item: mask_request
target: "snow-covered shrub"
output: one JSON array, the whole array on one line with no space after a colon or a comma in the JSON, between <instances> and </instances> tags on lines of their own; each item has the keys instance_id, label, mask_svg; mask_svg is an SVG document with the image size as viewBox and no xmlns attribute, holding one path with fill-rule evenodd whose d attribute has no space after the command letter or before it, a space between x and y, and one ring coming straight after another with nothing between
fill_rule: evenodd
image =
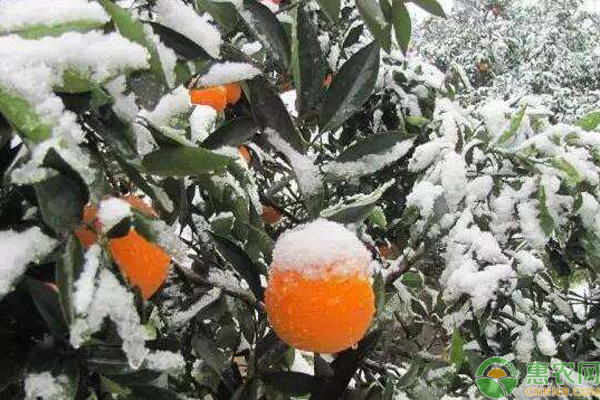
<instances>
[{"instance_id":1,"label":"snow-covered shrub","mask_svg":"<svg viewBox=\"0 0 600 400\"><path fill-rule=\"evenodd\" d=\"M595 353L595 300L598 253L598 115L592 113L576 126L555 124L545 99L526 95L515 103L498 100L466 110L454 101L451 78L417 57L404 58L410 28L402 1L362 1L290 3L158 0L129 2L54 0L46 13L35 0L0 0L0 214L0 397L10 399L225 399L450 398L476 394L471 368L490 355L500 355L518 361L557 359L571 361ZM337 355L308 354L291 348L272 333L262 302L274 241L286 230L320 217L343 223L372 251L378 315L363 341ZM172 257L171 272L161 291L147 300L127 280L112 258L110 240L124 237L133 229ZM241 82L243 99L223 112L190 103L189 88ZM81 228L97 228L98 239L85 249L75 233ZM118 197L135 194L155 210L146 214ZM98 225L81 220L88 203L98 205ZM414 2L435 14L442 10L434 0ZM261 216L268 209L273 223Z\"/></svg>"},{"instance_id":2,"label":"snow-covered shrub","mask_svg":"<svg viewBox=\"0 0 600 400\"><path fill-rule=\"evenodd\" d=\"M422 55L443 70L456 74L465 73L466 87L460 87L462 100L469 104L485 102L491 96L514 100L529 94L547 95L551 103L553 113L560 119L564 116L572 120L584 114L592 108L596 108L599 100L599 69L600 55L598 48L600 34L596 28L600 17L597 13L588 10L588 2L581 0L500 1L456 0L452 14L446 20L428 19L419 29L415 46Z\"/></svg>"}]
</instances>

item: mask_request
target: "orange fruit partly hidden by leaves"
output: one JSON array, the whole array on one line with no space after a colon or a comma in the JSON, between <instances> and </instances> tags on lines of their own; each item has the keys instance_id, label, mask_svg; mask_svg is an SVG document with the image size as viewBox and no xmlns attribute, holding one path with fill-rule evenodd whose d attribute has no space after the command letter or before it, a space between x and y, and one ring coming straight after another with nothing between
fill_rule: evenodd
<instances>
[{"instance_id":1,"label":"orange fruit partly hidden by leaves","mask_svg":"<svg viewBox=\"0 0 600 400\"><path fill-rule=\"evenodd\" d=\"M162 285L168 274L171 257L155 244L149 241L137 233L136 229L131 229L126 236L109 240L109 247L112 255L120 270L133 286L139 287L145 300L150 298Z\"/></svg>"},{"instance_id":2,"label":"orange fruit partly hidden by leaves","mask_svg":"<svg viewBox=\"0 0 600 400\"><path fill-rule=\"evenodd\" d=\"M252 158L249 150L247 146L243 145L239 145L241 146L238 146L238 152L240 156L246 163L250 163L250 162Z\"/></svg>"},{"instance_id":3,"label":"orange fruit partly hidden by leaves","mask_svg":"<svg viewBox=\"0 0 600 400\"><path fill-rule=\"evenodd\" d=\"M190 89L190 99L192 104L199 105L206 105L211 107L220 112L226 108L228 96L227 95L228 92L225 86L212 86L214 87L201 88L203 89L195 88Z\"/></svg>"},{"instance_id":4,"label":"orange fruit partly hidden by leaves","mask_svg":"<svg viewBox=\"0 0 600 400\"><path fill-rule=\"evenodd\" d=\"M323 87L329 87L331 84L333 80L333 78L332 74L327 74L323 81Z\"/></svg>"},{"instance_id":5,"label":"orange fruit partly hidden by leaves","mask_svg":"<svg viewBox=\"0 0 600 400\"><path fill-rule=\"evenodd\" d=\"M277 224L280 220L282 215L280 211L276 210L274 207L267 205L263 205L262 210L261 217L264 223L271 225Z\"/></svg>"},{"instance_id":6,"label":"orange fruit partly hidden by leaves","mask_svg":"<svg viewBox=\"0 0 600 400\"><path fill-rule=\"evenodd\" d=\"M158 246L142 236L132 227L127 235L122 237L109 239L109 249L121 272L127 278L131 285L139 287L144 298L148 299L161 287L168 274L171 257ZM75 231L76 235L86 248L97 242L99 233L102 227L96 217L98 208L90 203L84 210L84 224ZM133 208L151 218L157 218L157 214L153 208L137 197L129 195L123 197Z\"/></svg>"},{"instance_id":7,"label":"orange fruit partly hidden by leaves","mask_svg":"<svg viewBox=\"0 0 600 400\"><path fill-rule=\"evenodd\" d=\"M236 82L236 83L227 84L226 86L227 96L227 103L232 105L235 104L241 99L242 91L240 84Z\"/></svg>"},{"instance_id":8,"label":"orange fruit partly hidden by leaves","mask_svg":"<svg viewBox=\"0 0 600 400\"><path fill-rule=\"evenodd\" d=\"M288 344L302 350L323 353L335 353L353 346L363 337L370 325L375 311L374 298L370 276L370 253L355 235L336 222L318 220L284 233L278 240L274 250L267 290L265 296L265 303L269 320L275 332Z\"/></svg>"}]
</instances>

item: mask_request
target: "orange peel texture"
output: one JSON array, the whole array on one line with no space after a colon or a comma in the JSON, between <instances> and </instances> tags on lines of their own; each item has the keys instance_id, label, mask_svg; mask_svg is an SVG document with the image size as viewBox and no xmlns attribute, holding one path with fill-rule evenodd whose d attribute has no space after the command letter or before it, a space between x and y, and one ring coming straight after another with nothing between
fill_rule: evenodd
<instances>
[{"instance_id":1,"label":"orange peel texture","mask_svg":"<svg viewBox=\"0 0 600 400\"><path fill-rule=\"evenodd\" d=\"M221 112L225 109L227 105L228 93L227 88L223 86L216 86L200 89L196 88L190 89L190 99L192 104L199 105L204 105L209 106L216 110L216 111Z\"/></svg>"},{"instance_id":2,"label":"orange peel texture","mask_svg":"<svg viewBox=\"0 0 600 400\"><path fill-rule=\"evenodd\" d=\"M271 274L265 300L266 307L271 325L280 338L295 348L321 353L335 353L355 345L364 335L369 327L375 311L375 300L370 280L355 275L346 277L333 275L322 279L307 279L298 272L292 271L276 271Z\"/></svg>"}]
</instances>

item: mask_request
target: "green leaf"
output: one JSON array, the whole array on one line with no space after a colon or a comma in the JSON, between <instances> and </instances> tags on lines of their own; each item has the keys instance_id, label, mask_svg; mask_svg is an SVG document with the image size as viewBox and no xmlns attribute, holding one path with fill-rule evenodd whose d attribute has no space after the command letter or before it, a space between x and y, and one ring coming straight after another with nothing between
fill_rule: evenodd
<instances>
[{"instance_id":1,"label":"green leaf","mask_svg":"<svg viewBox=\"0 0 600 400\"><path fill-rule=\"evenodd\" d=\"M192 341L192 346L198 358L203 359L213 370L219 374L221 374L224 370L228 361L224 354L218 349L217 345L213 339L201 333L195 335Z\"/></svg>"},{"instance_id":2,"label":"green leaf","mask_svg":"<svg viewBox=\"0 0 600 400\"><path fill-rule=\"evenodd\" d=\"M320 217L345 224L352 223L356 223L360 222L369 216L375 208L375 205L379 200L383 194L394 182L393 179L367 195L362 194L351 198L349 203L335 205L321 212Z\"/></svg>"},{"instance_id":3,"label":"green leaf","mask_svg":"<svg viewBox=\"0 0 600 400\"><path fill-rule=\"evenodd\" d=\"M191 176L203 174L211 172L223 172L225 168L232 160L231 158L218 154L202 148L182 147L170 147L160 149L146 155L143 160L143 165L149 173L162 176Z\"/></svg>"},{"instance_id":4,"label":"green leaf","mask_svg":"<svg viewBox=\"0 0 600 400\"><path fill-rule=\"evenodd\" d=\"M402 0L392 0L392 19L397 43L405 55L407 53L412 31L412 25L409 12L408 11Z\"/></svg>"},{"instance_id":5,"label":"green leaf","mask_svg":"<svg viewBox=\"0 0 600 400\"><path fill-rule=\"evenodd\" d=\"M51 127L43 123L38 115L31 105L24 99L16 95L11 94L0 87L0 112L13 127L28 139L34 142L40 142L51 137Z\"/></svg>"},{"instance_id":6,"label":"green leaf","mask_svg":"<svg viewBox=\"0 0 600 400\"><path fill-rule=\"evenodd\" d=\"M240 14L246 25L256 39L260 41L264 48L273 59L280 72L286 72L289 66L290 52L290 47L288 38L285 30L273 12L269 8L258 2L252 1L248 1L244 3L244 8L240 10Z\"/></svg>"},{"instance_id":7,"label":"green leaf","mask_svg":"<svg viewBox=\"0 0 600 400\"><path fill-rule=\"evenodd\" d=\"M45 283L31 278L26 277L25 282L36 307L46 322L51 331L58 337L63 337L67 335L69 331L68 324L62 308L60 302L59 296L56 290Z\"/></svg>"},{"instance_id":8,"label":"green leaf","mask_svg":"<svg viewBox=\"0 0 600 400\"><path fill-rule=\"evenodd\" d=\"M547 198L544 186L540 184L538 189L539 215L538 214L539 221L543 231L547 236L551 235L554 230L555 226L553 218L551 216L546 202Z\"/></svg>"},{"instance_id":9,"label":"green leaf","mask_svg":"<svg viewBox=\"0 0 600 400\"><path fill-rule=\"evenodd\" d=\"M465 360L465 354L463 348L463 340L459 330L456 326L453 332L451 344L450 359L451 362L456 365L457 372L459 371L462 365Z\"/></svg>"},{"instance_id":10,"label":"green leaf","mask_svg":"<svg viewBox=\"0 0 600 400\"><path fill-rule=\"evenodd\" d=\"M318 3L321 9L327 16L331 21L336 22L339 18L340 9L341 1L339 0L317 0Z\"/></svg>"},{"instance_id":11,"label":"green leaf","mask_svg":"<svg viewBox=\"0 0 600 400\"><path fill-rule=\"evenodd\" d=\"M363 19L369 30L378 41L380 45L385 51L389 53L391 46L391 25L388 23L379 3L375 0L356 0L356 5Z\"/></svg>"},{"instance_id":12,"label":"green leaf","mask_svg":"<svg viewBox=\"0 0 600 400\"><path fill-rule=\"evenodd\" d=\"M574 186L584 180L578 171L573 165L562 158L558 157L554 157L551 162L553 167L559 169L567 175L567 180L570 185Z\"/></svg>"},{"instance_id":13,"label":"green leaf","mask_svg":"<svg viewBox=\"0 0 600 400\"><path fill-rule=\"evenodd\" d=\"M104 8L111 17L114 22L116 27L121 35L130 40L141 45L146 48L150 55L150 69L162 84L166 85L166 80L158 52L153 42L147 37L142 23L133 17L130 12L109 0L99 0Z\"/></svg>"},{"instance_id":14,"label":"green leaf","mask_svg":"<svg viewBox=\"0 0 600 400\"><path fill-rule=\"evenodd\" d=\"M292 63L295 87L298 98L297 105L299 116L308 119L314 116L318 115L318 107L324 93L323 84L327 71L326 63L323 56L318 38L318 30L314 23L304 9L304 5L299 5L294 12L295 16L292 32Z\"/></svg>"},{"instance_id":15,"label":"green leaf","mask_svg":"<svg viewBox=\"0 0 600 400\"><path fill-rule=\"evenodd\" d=\"M417 358L413 359L408 371L397 381L398 387L407 387L418 379L424 364L423 360Z\"/></svg>"},{"instance_id":16,"label":"green leaf","mask_svg":"<svg viewBox=\"0 0 600 400\"><path fill-rule=\"evenodd\" d=\"M320 383L320 379L311 375L299 372L285 371L275 372L261 375L260 378L264 383L287 395L294 396L299 396L315 392L318 388Z\"/></svg>"},{"instance_id":17,"label":"green leaf","mask_svg":"<svg viewBox=\"0 0 600 400\"><path fill-rule=\"evenodd\" d=\"M421 127L429 123L429 119L426 118L422 116L414 115L416 116L408 116L405 120L407 124L414 126Z\"/></svg>"},{"instance_id":18,"label":"green leaf","mask_svg":"<svg viewBox=\"0 0 600 400\"><path fill-rule=\"evenodd\" d=\"M510 126L508 130L501 135L497 142L497 145L501 145L507 142L512 139L520 127L523 121L527 107L528 106L523 106L519 112L512 118Z\"/></svg>"},{"instance_id":19,"label":"green leaf","mask_svg":"<svg viewBox=\"0 0 600 400\"><path fill-rule=\"evenodd\" d=\"M84 33L101 27L105 25L105 23L101 21L87 20L80 20L78 21L74 21L51 25L37 25L29 27L16 31L10 32L16 34L26 39L35 39L47 36L58 36L71 31Z\"/></svg>"},{"instance_id":20,"label":"green leaf","mask_svg":"<svg viewBox=\"0 0 600 400\"><path fill-rule=\"evenodd\" d=\"M293 148L298 152L304 153L305 142L297 130L286 108L274 87L262 76L257 76L248 82L250 93L250 101L252 108L253 115L259 129L263 130L269 128L276 132Z\"/></svg>"},{"instance_id":21,"label":"green leaf","mask_svg":"<svg viewBox=\"0 0 600 400\"><path fill-rule=\"evenodd\" d=\"M59 233L64 233L72 230L79 225L82 217L83 208L87 202L87 193L84 193L79 183L71 177L61 174L45 180L35 185L35 191L42 216L46 224Z\"/></svg>"},{"instance_id":22,"label":"green leaf","mask_svg":"<svg viewBox=\"0 0 600 400\"><path fill-rule=\"evenodd\" d=\"M223 256L242 277L248 284L253 293L257 299L262 301L264 294L264 289L262 286L259 271L244 250L228 239L216 235L212 235L218 250Z\"/></svg>"},{"instance_id":23,"label":"green leaf","mask_svg":"<svg viewBox=\"0 0 600 400\"><path fill-rule=\"evenodd\" d=\"M412 0L413 3L431 14L444 18L446 17L445 13L441 5L435 0Z\"/></svg>"},{"instance_id":24,"label":"green leaf","mask_svg":"<svg viewBox=\"0 0 600 400\"><path fill-rule=\"evenodd\" d=\"M64 253L57 263L56 268L56 280L59 291L60 301L68 323L71 324L74 320L75 316L75 312L73 304L73 295L74 283L81 272L84 264L84 255L81 243L76 236L70 234Z\"/></svg>"},{"instance_id":25,"label":"green leaf","mask_svg":"<svg viewBox=\"0 0 600 400\"><path fill-rule=\"evenodd\" d=\"M579 126L586 131L592 131L596 129L600 123L600 111L594 111L589 113L582 118L577 122L578 127Z\"/></svg>"},{"instance_id":26,"label":"green leaf","mask_svg":"<svg viewBox=\"0 0 600 400\"><path fill-rule=\"evenodd\" d=\"M337 161L343 163L356 161L365 156L373 154L384 154L397 144L409 138L409 136L399 131L390 131L387 132L369 136L359 141L346 149L338 156Z\"/></svg>"},{"instance_id":27,"label":"green leaf","mask_svg":"<svg viewBox=\"0 0 600 400\"><path fill-rule=\"evenodd\" d=\"M199 9L208 13L217 23L224 32L230 32L236 27L239 17L235 7L232 3L228 2L205 0L197 0L196 3Z\"/></svg>"},{"instance_id":28,"label":"green leaf","mask_svg":"<svg viewBox=\"0 0 600 400\"><path fill-rule=\"evenodd\" d=\"M208 149L216 149L225 146L237 146L249 140L256 134L258 129L252 117L242 117L241 118L237 118L221 126L207 137L202 144L202 146Z\"/></svg>"},{"instance_id":29,"label":"green leaf","mask_svg":"<svg viewBox=\"0 0 600 400\"><path fill-rule=\"evenodd\" d=\"M401 278L401 282L405 285L409 287L416 288L421 288L423 285L423 280L421 276L418 272L410 271L405 273L404 273Z\"/></svg>"},{"instance_id":30,"label":"green leaf","mask_svg":"<svg viewBox=\"0 0 600 400\"><path fill-rule=\"evenodd\" d=\"M375 85L378 75L380 60L380 48L377 42L373 42L359 51L346 61L335 78L327 92L323 107L321 111L319 122L322 131L326 131L335 130L363 106L363 105L370 97Z\"/></svg>"},{"instance_id":31,"label":"green leaf","mask_svg":"<svg viewBox=\"0 0 600 400\"><path fill-rule=\"evenodd\" d=\"M159 23L150 20L150 25L152 26L153 30L160 38L163 43L174 51L183 58L189 60L209 60L213 58L200 46L195 42L185 36L174 30Z\"/></svg>"},{"instance_id":32,"label":"green leaf","mask_svg":"<svg viewBox=\"0 0 600 400\"><path fill-rule=\"evenodd\" d=\"M387 225L387 219L385 214L381 207L378 206L374 208L374 209L368 218L374 226L376 226L382 229L386 229Z\"/></svg>"},{"instance_id":33,"label":"green leaf","mask_svg":"<svg viewBox=\"0 0 600 400\"><path fill-rule=\"evenodd\" d=\"M70 93L84 93L90 91L98 86L95 82L92 81L91 76L85 74L80 71L73 69L67 69L63 74L62 80L63 80L62 84L54 87L53 89L59 92Z\"/></svg>"}]
</instances>

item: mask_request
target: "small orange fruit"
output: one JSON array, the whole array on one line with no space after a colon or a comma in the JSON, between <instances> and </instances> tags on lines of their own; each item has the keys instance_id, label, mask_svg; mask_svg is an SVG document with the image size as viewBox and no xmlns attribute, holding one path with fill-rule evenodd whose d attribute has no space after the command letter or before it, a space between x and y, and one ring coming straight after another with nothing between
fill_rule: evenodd
<instances>
[{"instance_id":1,"label":"small orange fruit","mask_svg":"<svg viewBox=\"0 0 600 400\"><path fill-rule=\"evenodd\" d=\"M250 163L250 162L252 158L249 150L247 146L243 145L239 145L241 146L238 146L238 152L240 156L246 163Z\"/></svg>"},{"instance_id":2,"label":"small orange fruit","mask_svg":"<svg viewBox=\"0 0 600 400\"><path fill-rule=\"evenodd\" d=\"M190 89L190 99L192 104L199 105L205 105L209 106L213 108L219 112L223 111L227 105L227 90L225 86L214 86L201 89L195 88Z\"/></svg>"},{"instance_id":3,"label":"small orange fruit","mask_svg":"<svg viewBox=\"0 0 600 400\"><path fill-rule=\"evenodd\" d=\"M267 290L265 296L265 303L269 320L275 332L288 344L302 350L323 353L335 353L353 346L363 337L370 325L375 311L374 296L370 279L370 253L354 234L345 229L342 225L330 221L318 220L283 234L278 240L274 250Z\"/></svg>"},{"instance_id":4,"label":"small orange fruit","mask_svg":"<svg viewBox=\"0 0 600 400\"><path fill-rule=\"evenodd\" d=\"M277 210L273 207L268 205L263 205L262 210L261 217L264 223L271 225L277 224L281 219L282 214L281 213L281 212Z\"/></svg>"},{"instance_id":5,"label":"small orange fruit","mask_svg":"<svg viewBox=\"0 0 600 400\"><path fill-rule=\"evenodd\" d=\"M333 80L332 74L327 74L323 81L323 87L329 87L331 84Z\"/></svg>"},{"instance_id":6,"label":"small orange fruit","mask_svg":"<svg viewBox=\"0 0 600 400\"><path fill-rule=\"evenodd\" d=\"M237 103L241 98L242 92L241 86L240 84L236 82L237 83L233 83L226 85L227 97L227 103L232 105Z\"/></svg>"},{"instance_id":7,"label":"small orange fruit","mask_svg":"<svg viewBox=\"0 0 600 400\"><path fill-rule=\"evenodd\" d=\"M167 276L169 269L171 257L158 246L140 235L132 227L125 237L109 239L109 249L122 274L127 278L131 285L139 287L144 298L148 299L161 287ZM89 203L84 210L84 224L76 229L75 234L86 248L98 241L98 234L102 229L101 225L96 217L97 207ZM158 218L155 210L141 199L131 195L123 197L133 208L151 218Z\"/></svg>"}]
</instances>

